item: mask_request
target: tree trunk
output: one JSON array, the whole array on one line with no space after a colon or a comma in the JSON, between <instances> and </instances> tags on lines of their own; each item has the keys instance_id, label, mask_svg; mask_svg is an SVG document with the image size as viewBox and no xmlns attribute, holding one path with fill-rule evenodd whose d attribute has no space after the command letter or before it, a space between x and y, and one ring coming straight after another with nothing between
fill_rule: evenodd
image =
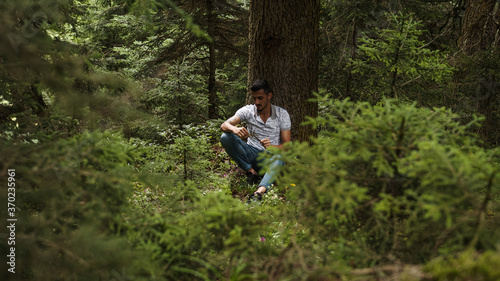
<instances>
[{"instance_id":1,"label":"tree trunk","mask_svg":"<svg viewBox=\"0 0 500 281\"><path fill-rule=\"evenodd\" d=\"M353 29L351 39L351 45L352 43L351 52L351 60L355 60L356 58L357 48L358 32L357 28L356 23L353 23ZM352 97L351 98L352 82L353 80L352 67L349 67L347 72L346 87L346 97L350 97L352 101L357 99Z\"/></svg>"},{"instance_id":2,"label":"tree trunk","mask_svg":"<svg viewBox=\"0 0 500 281\"><path fill-rule=\"evenodd\" d=\"M500 0L468 0L465 7L465 11L460 38L458 43L464 53L470 57L473 68L467 68L462 71L473 76L475 83L471 84L468 90L471 99L475 104L478 112L487 118L477 132L481 136L492 146L498 146L500 143L500 135L498 132L498 125L500 118L499 106L500 100L500 85L499 81L500 77L499 72L500 68L497 62L500 55L498 48L500 44Z\"/></svg>"},{"instance_id":3,"label":"tree trunk","mask_svg":"<svg viewBox=\"0 0 500 281\"><path fill-rule=\"evenodd\" d=\"M260 78L268 81L273 91L272 103L284 108L289 112L292 123L292 140L306 141L315 134L311 126L302 126L307 116L317 117L318 104L308 100L314 97L313 93L318 91L318 73L319 59L318 52L319 12L320 4L319 0L254 0L250 2L249 63L248 81L249 85L256 79Z\"/></svg>"},{"instance_id":4,"label":"tree trunk","mask_svg":"<svg viewBox=\"0 0 500 281\"><path fill-rule=\"evenodd\" d=\"M497 47L499 45L500 35L500 0L468 0L466 4L464 17L461 34L459 41L459 45L466 54L473 54L479 51Z\"/></svg>"},{"instance_id":5,"label":"tree trunk","mask_svg":"<svg viewBox=\"0 0 500 281\"><path fill-rule=\"evenodd\" d=\"M206 0L207 16L207 27L208 33L212 40L208 42L209 56L209 67L208 90L208 100L209 104L208 111L208 119L217 119L217 94L215 86L216 78L215 79L216 71L216 66L215 43L214 41L215 33L214 29L216 24L216 19L217 15L215 13L213 0Z\"/></svg>"}]
</instances>

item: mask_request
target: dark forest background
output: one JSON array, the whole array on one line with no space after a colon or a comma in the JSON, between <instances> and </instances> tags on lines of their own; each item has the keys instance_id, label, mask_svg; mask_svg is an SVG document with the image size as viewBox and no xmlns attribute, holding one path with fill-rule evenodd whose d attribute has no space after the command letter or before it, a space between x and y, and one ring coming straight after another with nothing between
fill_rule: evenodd
<instances>
[{"instance_id":1,"label":"dark forest background","mask_svg":"<svg viewBox=\"0 0 500 281\"><path fill-rule=\"evenodd\" d=\"M0 1L0 143L1 219L9 226L8 218L17 220L15 229L0 229L1 275L3 280L499 280L500 129L500 2L491 0L428 1L424 0L313 0L309 1L233 0L108 0ZM247 102L248 84L258 75L266 75L276 93L276 102L292 114L294 138L285 151L270 150L269 156L280 154L286 164L261 204L244 204L256 187L246 185L244 174L219 146L220 124Z\"/></svg>"}]
</instances>

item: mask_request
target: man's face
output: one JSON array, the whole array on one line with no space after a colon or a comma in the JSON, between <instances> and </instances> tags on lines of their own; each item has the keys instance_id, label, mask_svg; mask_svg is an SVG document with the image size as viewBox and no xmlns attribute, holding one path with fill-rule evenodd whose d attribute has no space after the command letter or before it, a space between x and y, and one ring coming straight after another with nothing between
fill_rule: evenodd
<instances>
[{"instance_id":1,"label":"man's face","mask_svg":"<svg viewBox=\"0 0 500 281\"><path fill-rule=\"evenodd\" d=\"M254 92L251 93L255 106L256 104L257 109L259 112L263 110L269 106L269 102L271 98L272 94L272 93L265 94L264 89L261 89L261 90Z\"/></svg>"}]
</instances>

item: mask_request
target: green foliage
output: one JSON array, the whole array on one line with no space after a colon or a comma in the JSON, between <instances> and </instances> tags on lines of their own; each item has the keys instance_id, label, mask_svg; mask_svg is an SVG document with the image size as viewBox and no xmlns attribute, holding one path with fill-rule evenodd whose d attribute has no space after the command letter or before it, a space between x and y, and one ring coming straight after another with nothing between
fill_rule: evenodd
<instances>
[{"instance_id":1,"label":"green foliage","mask_svg":"<svg viewBox=\"0 0 500 281\"><path fill-rule=\"evenodd\" d=\"M464 116L468 116L474 113L482 114L486 119L483 126L474 128L474 131L478 133L485 141L485 145L492 147L496 147L500 146L500 132L497 128L497 125L500 121L500 113L499 109L500 99L500 83L498 83L500 76L500 65L494 62L500 60L500 52L483 51L470 57L462 56L458 57L457 61L457 65L460 70L457 75L455 84L456 90L450 94L450 107Z\"/></svg>"},{"instance_id":2,"label":"green foliage","mask_svg":"<svg viewBox=\"0 0 500 281\"><path fill-rule=\"evenodd\" d=\"M461 281L470 280L492 281L500 279L500 274L497 269L500 265L500 257L498 251L488 251L482 254L471 251L464 251L455 257L447 258L440 257L432 261L426 265L426 271L430 272L434 276L434 280L440 281L451 280Z\"/></svg>"},{"instance_id":3,"label":"green foliage","mask_svg":"<svg viewBox=\"0 0 500 281\"><path fill-rule=\"evenodd\" d=\"M215 125L185 127L171 143L159 144L139 139L125 140L116 133L86 133L50 144L22 144L18 150L4 144L1 151L6 157L0 168L15 167L19 177L18 197L23 199L19 219L24 222L18 233L19 264L33 269L22 274L20 280L39 280L42 275L48 280L132 278L136 280L302 280L352 276L349 266L361 267L395 262L426 263L434 256L451 254L466 249L493 250L498 239L496 232L498 205L498 167L499 151L480 149L467 131L467 127L456 122L455 115L444 109L429 110L389 100L374 107L364 103L323 99L323 116L309 122L324 129L313 145L294 143L281 153L287 163L277 186L267 193L261 205L246 205L228 194L229 178L222 175L230 170L227 155L208 141L208 136L215 134ZM452 276L451 266L437 260L427 265L432 276ZM490 274L486 257L478 258L485 267L471 267L471 276ZM184 169L175 170L186 163L193 180L181 180ZM35 262L41 259L52 262L42 265Z\"/></svg>"},{"instance_id":4,"label":"green foliage","mask_svg":"<svg viewBox=\"0 0 500 281\"><path fill-rule=\"evenodd\" d=\"M47 31L66 21L62 11L67 4L63 1L41 2L26 1L0 2L1 18L0 37L4 39L0 43L0 61L3 65L0 69L0 130L0 139L15 138L35 132L41 131L45 134L51 134L53 128L58 127L58 123L69 123L71 129L73 121L69 118L56 115L53 126L46 126L49 121L45 113L48 106L50 97L58 103L66 103L64 96L75 98L74 93L71 89L73 80L82 76L80 69L82 61L69 55L75 49L71 46L54 40ZM65 76L61 78L63 72Z\"/></svg>"},{"instance_id":5,"label":"green foliage","mask_svg":"<svg viewBox=\"0 0 500 281\"><path fill-rule=\"evenodd\" d=\"M226 62L220 71L217 71L217 80L220 85L218 93L218 105L220 110L222 111L221 118L225 120L233 116L233 115L241 106L241 105L246 103L247 92L247 63L245 60L238 59Z\"/></svg>"},{"instance_id":6,"label":"green foliage","mask_svg":"<svg viewBox=\"0 0 500 281\"><path fill-rule=\"evenodd\" d=\"M147 92L141 97L141 101L150 112L163 118L172 124L185 125L190 123L204 121L208 105L208 97L202 93L205 91L205 80L200 73L201 65L188 58L181 59L169 66L164 70L170 79L150 79L146 85Z\"/></svg>"},{"instance_id":7,"label":"green foliage","mask_svg":"<svg viewBox=\"0 0 500 281\"><path fill-rule=\"evenodd\" d=\"M436 50L434 51L427 48L424 42L419 39L423 32L419 21L415 21L411 16L395 15L388 15L390 27L386 29L376 29L373 37L366 36L359 39L359 47L360 57L351 61L352 73L358 73L365 77L364 92L369 100L378 101L382 95L390 97L404 97L413 98L415 90L411 90L410 86L419 80L441 84L450 80L454 70L446 60L446 56Z\"/></svg>"},{"instance_id":8,"label":"green foliage","mask_svg":"<svg viewBox=\"0 0 500 281\"><path fill-rule=\"evenodd\" d=\"M161 131L159 127L150 128L154 133L155 138L147 138L151 134L140 135L141 139L131 137L130 142L136 147L139 154L136 169L139 173L149 176L160 175L160 179L167 175L173 179L191 180L196 183L199 189L205 193L212 191L221 191L229 194L230 184L227 180L230 164L227 155L215 140L220 134L219 123L212 122L196 126L187 125L181 130L175 127L168 127ZM165 184L147 180L147 185L136 184L135 198L145 203L141 208L148 208L147 202L155 203L155 198L150 196L162 196ZM156 141L156 137L160 137L160 141Z\"/></svg>"},{"instance_id":9,"label":"green foliage","mask_svg":"<svg viewBox=\"0 0 500 281\"><path fill-rule=\"evenodd\" d=\"M0 56L4 66L0 71L0 86L2 93L0 100L0 138L14 141L45 142L72 135L86 128L92 130L99 128L110 128L133 119L146 117L133 108L133 103L137 90L133 83L115 75L98 72L86 55L85 41L74 37L82 31L77 28L72 29L70 24L75 24L72 17L78 18L77 7L86 6L79 2L55 1L18 1L9 3L2 3L2 18L6 23L0 31L1 35L11 35L19 39L15 41L3 41L5 45Z\"/></svg>"},{"instance_id":10,"label":"green foliage","mask_svg":"<svg viewBox=\"0 0 500 281\"><path fill-rule=\"evenodd\" d=\"M405 1L337 0L321 2L319 43L320 53L320 65L319 82L320 92L332 94L336 98L343 99L347 97L354 101L369 101L376 104L382 95L415 101L424 106L450 108L465 118L474 114L480 114L487 117L482 126L474 129L489 147L497 147L500 139L495 126L499 121L498 106L498 63L498 52L492 49L465 56L457 45L458 39L462 36L464 1L425 1L411 0ZM396 38L404 34L405 28L408 36L401 40L406 43L398 46ZM352 73L355 64L359 64L359 73ZM449 71L453 71L453 80L449 80ZM433 77L442 77L438 83ZM391 63L399 57L402 61ZM369 50L360 50L368 46ZM399 54L397 49L404 53ZM420 66L421 61L426 63ZM483 32L486 37L488 32Z\"/></svg>"},{"instance_id":11,"label":"green foliage","mask_svg":"<svg viewBox=\"0 0 500 281\"><path fill-rule=\"evenodd\" d=\"M448 11L432 7L450 7L453 1L425 5L418 1L323 1L321 81L330 92L342 95L350 89L371 104L320 98L320 117L310 121L321 133L312 145L296 143L279 152L287 162L277 183L260 204L244 205L245 196L256 188L246 184L245 177L219 145L221 120L206 121L208 104L214 103L225 119L246 101L246 12L239 1L215 1L214 10L207 10L203 1L48 1L1 2L0 83L0 180L5 183L6 169L16 169L16 276L2 269L1 280L351 280L358 272L352 268L404 263L425 263L426 274L437 280L497 280L500 150L481 148L469 131L486 128L473 113L495 105L497 56L493 51L459 67L468 71L452 94L443 87L454 69L444 62L447 57L435 50L448 48L451 37L443 35L427 43L431 33L423 33L422 26L436 30L439 20L429 19ZM206 99L207 14L216 12L215 40L217 100ZM394 100L384 100L373 106L382 94L417 100L419 104L436 105L435 93L453 97L454 109L467 113L466 118L443 108L426 109ZM379 17L383 11L395 11L400 7L420 9L412 16ZM495 110L485 111L491 133L495 123ZM93 130L119 127L125 138L118 132ZM0 243L1 251L8 254L8 244ZM7 202L6 193L1 193L0 201ZM357 41L359 31L367 36ZM348 56L354 58L346 69Z\"/></svg>"},{"instance_id":12,"label":"green foliage","mask_svg":"<svg viewBox=\"0 0 500 281\"><path fill-rule=\"evenodd\" d=\"M112 279L117 272L136 276L137 280L146 279L152 276L147 272L156 265L143 263L144 254L129 247L126 239L115 234L121 223L122 212L129 212L127 199L132 187L132 168L136 154L135 149L115 134L93 132L80 135L48 144L19 144L15 146L4 143L0 146L3 157L0 163L0 170L16 169L16 217L18 221L16 229L16 262L18 271L13 279L9 272L2 270L2 280L89 280ZM6 193L1 193L2 202L7 202ZM1 243L2 251L6 252L7 243ZM2 212L4 218L6 207ZM7 180L2 176L2 182Z\"/></svg>"},{"instance_id":13,"label":"green foliage","mask_svg":"<svg viewBox=\"0 0 500 281\"><path fill-rule=\"evenodd\" d=\"M178 7L175 3L170 0L167 0L167 4L177 12L186 22L186 28L196 35L197 36L209 42L213 42L213 38L199 27L199 25L195 24L192 17L191 17L182 9Z\"/></svg>"},{"instance_id":14,"label":"green foliage","mask_svg":"<svg viewBox=\"0 0 500 281\"><path fill-rule=\"evenodd\" d=\"M334 252L336 258L346 260L353 258L358 263L366 265L397 260L413 263L419 263L441 253L448 253L468 247L475 247L479 249L493 249L498 238L490 233L498 218L487 216L488 212L498 210L498 203L491 200L493 195L498 193L498 164L494 163L493 153L477 146L474 137L469 135L467 130L477 119L465 126L454 120L458 117L444 108L427 109L388 100L374 107L366 103L353 103L347 100L341 101L325 100L332 111L329 115L310 121L313 125L331 128L331 131L324 131L311 147L306 144L295 144L285 153L286 171L281 180L298 185L287 190L287 198L299 206L298 211L301 218L305 219L317 235L329 238L323 241Z\"/></svg>"},{"instance_id":15,"label":"green foliage","mask_svg":"<svg viewBox=\"0 0 500 281\"><path fill-rule=\"evenodd\" d=\"M193 184L186 181L186 185L173 189L167 196L162 214L139 216L130 221L128 233L132 243L150 254L151 258L164 265L163 275L168 280L191 280L195 278L203 280L213 280L224 275L230 275L234 268L228 265L233 260L238 261L241 257L258 250L257 227L258 218L250 215L242 204L220 192L211 193L203 196Z\"/></svg>"},{"instance_id":16,"label":"green foliage","mask_svg":"<svg viewBox=\"0 0 500 281\"><path fill-rule=\"evenodd\" d=\"M194 176L194 172L195 173L206 170L210 163L206 156L210 151L206 139L200 138L195 139L188 136L184 136L176 139L174 145L172 145L172 151L176 158L178 163L179 161L183 165L179 167L183 174L183 178L186 180L189 179L193 180Z\"/></svg>"}]
</instances>

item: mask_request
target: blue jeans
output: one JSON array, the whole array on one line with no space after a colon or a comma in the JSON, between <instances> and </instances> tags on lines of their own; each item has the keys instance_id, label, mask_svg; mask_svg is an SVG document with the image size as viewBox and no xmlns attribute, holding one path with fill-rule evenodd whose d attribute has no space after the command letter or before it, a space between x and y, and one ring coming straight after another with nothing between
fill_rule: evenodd
<instances>
[{"instance_id":1,"label":"blue jeans","mask_svg":"<svg viewBox=\"0 0 500 281\"><path fill-rule=\"evenodd\" d=\"M259 154L267 152L249 145L238 137L232 133L228 133L224 132L221 136L220 142L225 149L227 153L237 164L241 168L246 171L250 170L252 168L259 173L263 160L259 156ZM279 166L285 165L283 161L274 156L271 160L272 162L258 186L264 186L267 191L274 182Z\"/></svg>"}]
</instances>

